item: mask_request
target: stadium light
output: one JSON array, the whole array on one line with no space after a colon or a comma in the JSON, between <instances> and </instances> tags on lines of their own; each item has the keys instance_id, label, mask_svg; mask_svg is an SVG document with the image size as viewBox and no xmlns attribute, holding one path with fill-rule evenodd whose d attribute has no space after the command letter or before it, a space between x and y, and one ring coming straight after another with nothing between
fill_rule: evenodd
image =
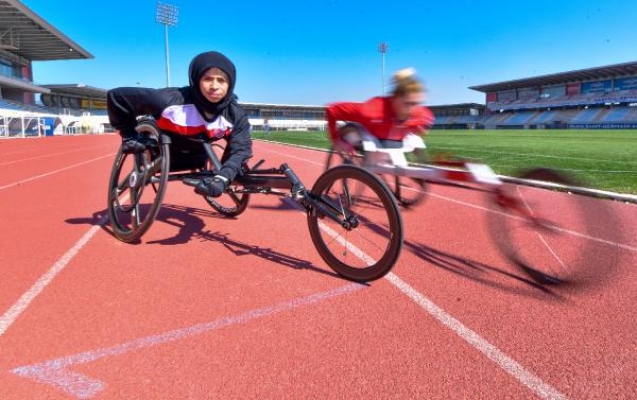
<instances>
[{"instance_id":1,"label":"stadium light","mask_svg":"<svg viewBox=\"0 0 637 400\"><path fill-rule=\"evenodd\" d=\"M170 80L170 68L169 55L168 32L168 26L174 27L177 25L178 15L178 8L177 6L161 2L157 2L156 22L164 25L165 35L165 45L166 67L167 87L171 87Z\"/></svg>"},{"instance_id":2,"label":"stadium light","mask_svg":"<svg viewBox=\"0 0 637 400\"><path fill-rule=\"evenodd\" d=\"M385 42L380 42L378 45L378 50L381 54L382 60L382 94L384 97L385 93L385 55L388 51L389 49L389 45Z\"/></svg>"}]
</instances>

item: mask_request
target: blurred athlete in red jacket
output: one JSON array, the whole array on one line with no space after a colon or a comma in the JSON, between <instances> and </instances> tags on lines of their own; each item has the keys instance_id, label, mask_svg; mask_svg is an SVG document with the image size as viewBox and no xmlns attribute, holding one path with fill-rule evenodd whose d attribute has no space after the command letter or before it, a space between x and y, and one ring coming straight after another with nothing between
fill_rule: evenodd
<instances>
[{"instance_id":1,"label":"blurred athlete in red jacket","mask_svg":"<svg viewBox=\"0 0 637 400\"><path fill-rule=\"evenodd\" d=\"M351 151L360 145L361 134L366 132L377 138L382 146L391 147L400 147L402 139L408 134L424 135L433 124L434 118L433 113L426 107L422 105L425 97L425 87L415 75L415 71L409 68L398 71L393 77L394 88L391 95L372 98L363 103L351 102L338 102L327 105L326 114L328 131L336 149ZM337 121L342 121L346 123L341 129L337 125Z\"/></svg>"}]
</instances>

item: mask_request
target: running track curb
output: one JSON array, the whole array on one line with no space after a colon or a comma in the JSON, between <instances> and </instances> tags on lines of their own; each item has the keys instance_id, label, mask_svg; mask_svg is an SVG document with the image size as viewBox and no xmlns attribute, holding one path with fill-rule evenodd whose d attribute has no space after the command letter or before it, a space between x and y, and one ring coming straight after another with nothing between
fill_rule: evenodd
<instances>
[{"instance_id":1,"label":"running track curb","mask_svg":"<svg viewBox=\"0 0 637 400\"><path fill-rule=\"evenodd\" d=\"M506 182L510 182L549 189L555 189L588 196L592 197L601 198L630 203L637 204L637 195L624 194L575 186L566 186L538 181L526 180L523 179L498 175L499 178ZM252 139L254 140L310 150L319 151L327 153L329 150L302 145L285 143L262 139Z\"/></svg>"}]
</instances>

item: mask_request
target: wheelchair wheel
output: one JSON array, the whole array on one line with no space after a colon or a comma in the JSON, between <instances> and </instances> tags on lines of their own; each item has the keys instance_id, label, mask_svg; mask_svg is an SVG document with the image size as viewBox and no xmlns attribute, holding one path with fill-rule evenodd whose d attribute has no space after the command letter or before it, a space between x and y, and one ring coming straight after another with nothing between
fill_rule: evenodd
<instances>
[{"instance_id":1,"label":"wheelchair wheel","mask_svg":"<svg viewBox=\"0 0 637 400\"><path fill-rule=\"evenodd\" d=\"M326 162L326 166L325 170L327 170L334 166L345 164L361 166L362 164L362 157L360 154L356 154L352 155L343 151L337 150L332 147L328 152L328 154Z\"/></svg>"},{"instance_id":2,"label":"wheelchair wheel","mask_svg":"<svg viewBox=\"0 0 637 400\"><path fill-rule=\"evenodd\" d=\"M234 217L239 215L245 211L249 203L250 194L246 193L238 192L234 186L230 185L222 196L216 198L208 196L204 196L207 203L215 210L221 214L228 217Z\"/></svg>"},{"instance_id":3,"label":"wheelchair wheel","mask_svg":"<svg viewBox=\"0 0 637 400\"><path fill-rule=\"evenodd\" d=\"M405 207L414 206L420 204L426 197L426 182L420 179L385 175L381 175L399 203Z\"/></svg>"},{"instance_id":4,"label":"wheelchair wheel","mask_svg":"<svg viewBox=\"0 0 637 400\"><path fill-rule=\"evenodd\" d=\"M426 197L426 183L424 180L413 178L399 177L394 175L380 174L379 176L382 178L399 203L405 207L414 206L420 204ZM335 165L346 164L364 167L364 156L360 154L353 155L336 150L332 148L328 154L326 165L326 170Z\"/></svg>"},{"instance_id":5,"label":"wheelchair wheel","mask_svg":"<svg viewBox=\"0 0 637 400\"><path fill-rule=\"evenodd\" d=\"M311 195L319 201L320 206L311 210L307 217L312 242L325 262L338 274L352 281L370 281L381 278L391 270L399 257L403 240L403 227L398 205L386 185L378 178L362 168L350 165L341 165L324 172L317 180L311 190ZM323 208L337 216L336 221L319 208Z\"/></svg>"},{"instance_id":6,"label":"wheelchair wheel","mask_svg":"<svg viewBox=\"0 0 637 400\"><path fill-rule=\"evenodd\" d=\"M108 197L108 209L110 222L114 233L117 238L125 242L136 242L148 230L154 221L160 209L166 189L169 174L170 156L168 143L161 143L156 147L151 148L140 154L123 154L120 147L110 174ZM151 126L147 127L141 126L137 129L157 129Z\"/></svg>"},{"instance_id":7,"label":"wheelchair wheel","mask_svg":"<svg viewBox=\"0 0 637 400\"><path fill-rule=\"evenodd\" d=\"M550 190L527 185L509 184L505 183L492 195L496 208L487 215L488 228L495 243L506 257L537 283L545 285L580 282L595 269L596 265L590 265L597 251L591 240L585 238L592 238L590 217L604 212L602 204L592 204L592 199L560 190ZM520 175L521 179L567 186L575 186L570 178L554 170L541 168L531 170Z\"/></svg>"},{"instance_id":8,"label":"wheelchair wheel","mask_svg":"<svg viewBox=\"0 0 637 400\"><path fill-rule=\"evenodd\" d=\"M234 184L230 184L223 195L217 198L209 196L204 196L205 201L215 210L221 214L228 217L234 217L239 215L244 212L248 205L249 204L250 194L237 191L239 190ZM224 147L218 144L212 144L214 150L223 153ZM207 161L205 169L209 171L213 169L210 160Z\"/></svg>"}]
</instances>

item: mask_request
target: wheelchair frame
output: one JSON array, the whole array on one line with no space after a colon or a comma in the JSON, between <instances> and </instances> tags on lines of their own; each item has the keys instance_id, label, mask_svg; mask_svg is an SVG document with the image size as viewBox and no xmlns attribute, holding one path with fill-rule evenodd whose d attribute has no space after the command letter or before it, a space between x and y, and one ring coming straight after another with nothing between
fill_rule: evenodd
<instances>
[{"instance_id":1,"label":"wheelchair frame","mask_svg":"<svg viewBox=\"0 0 637 400\"><path fill-rule=\"evenodd\" d=\"M312 242L324 261L341 276L354 281L369 281L378 279L388 273L398 260L403 240L403 226L398 206L392 194L383 182L364 169L354 166L340 166L322 173L309 191L286 162L278 168L261 169L262 159L252 169L245 165L244 170L228 187L222 197L228 196L234 205L227 208L219 204L218 199L204 196L209 205L225 216L237 216L246 209L251 194L270 194L288 197L305 210ZM208 139L197 138L187 139L200 143L205 153L205 163L189 170L171 171L171 146L174 135L159 130L151 117L140 118L137 128L138 133L155 139L156 145L139 154L126 154L120 149L115 159L109 182L108 201L109 218L115 236L126 243L138 242L151 226L159 213L168 182L189 179L201 179L213 175L221 169L221 163L213 148L216 144ZM361 250L372 238L380 243Z\"/></svg>"},{"instance_id":2,"label":"wheelchair frame","mask_svg":"<svg viewBox=\"0 0 637 400\"><path fill-rule=\"evenodd\" d=\"M396 199L405 207L416 205L424 200L430 183L458 186L467 189L484 191L495 210L487 212L487 220L490 236L504 255L537 283L542 285L567 283L577 278L588 254L588 246L582 245L569 251L575 254L572 262L565 262L552 247L552 243L558 243L569 233L555 221L559 217L552 214L549 196L536 196L532 199L525 198L520 188L526 186L548 187L567 191L577 185L568 175L548 168L533 168L521 172L512 182L529 185L515 185L504 182L488 165L451 157L413 166L408 163L406 153L426 150L423 139L413 134L406 135L401 148L382 148L378 139L364 132L357 151L349 152L333 148L329 151L326 163L326 171L332 167L332 160L335 155L346 165L358 165L379 176L386 175L385 179ZM585 224L584 231L589 230L584 204L575 197L571 197L569 211ZM540 261L536 256L541 253L549 255L550 262ZM533 252L529 242L538 242Z\"/></svg>"}]
</instances>

